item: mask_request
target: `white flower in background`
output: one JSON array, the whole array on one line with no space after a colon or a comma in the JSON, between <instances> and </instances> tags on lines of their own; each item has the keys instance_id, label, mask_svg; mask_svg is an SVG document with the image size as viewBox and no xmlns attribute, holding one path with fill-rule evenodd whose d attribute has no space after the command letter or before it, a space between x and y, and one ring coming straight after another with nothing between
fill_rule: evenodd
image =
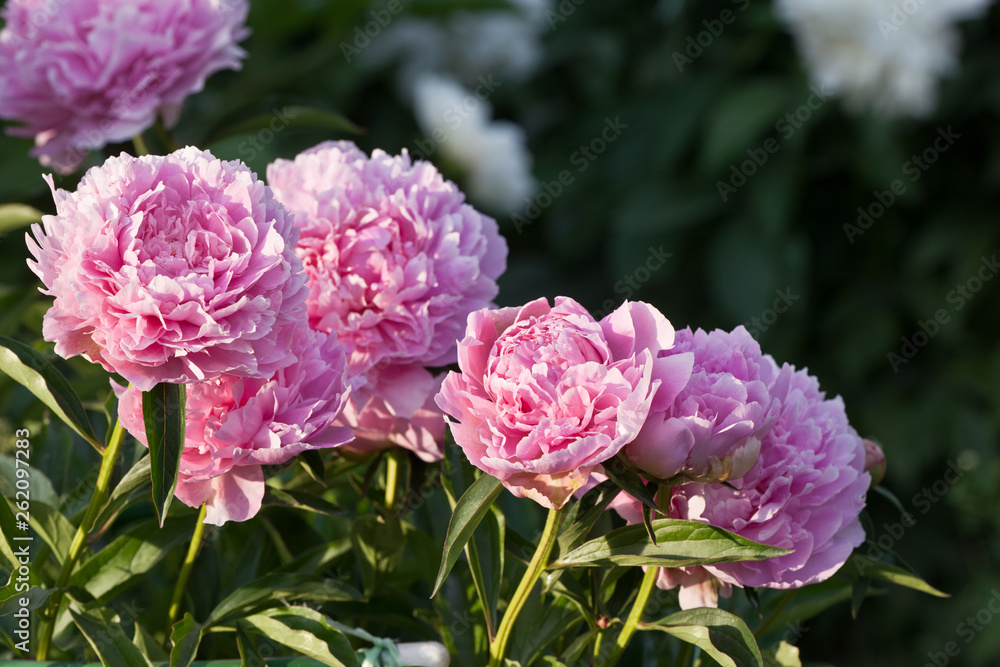
<instances>
[{"instance_id":1,"label":"white flower in background","mask_svg":"<svg viewBox=\"0 0 1000 667\"><path fill-rule=\"evenodd\" d=\"M391 61L400 61L398 81L407 94L411 93L417 77L430 72L448 72L464 83L471 83L484 74L491 74L505 81L522 81L531 76L542 62L543 50L541 35L548 27L545 14L552 4L552 0L512 0L512 9L505 11L455 11L439 19L400 17L364 52L369 64L378 66Z\"/></svg>"},{"instance_id":2,"label":"white flower in background","mask_svg":"<svg viewBox=\"0 0 1000 667\"><path fill-rule=\"evenodd\" d=\"M790 27L813 79L824 91L844 96L851 107L873 109L886 114L922 116L933 110L938 79L956 69L960 39L954 21L976 16L988 6L991 0L776 0L777 13Z\"/></svg>"},{"instance_id":3,"label":"white flower in background","mask_svg":"<svg viewBox=\"0 0 1000 667\"><path fill-rule=\"evenodd\" d=\"M495 211L511 212L524 203L524 199L534 194L536 185L531 173L531 156L527 149L525 133L519 125L505 121L491 121L491 106L482 96L467 90L454 80L433 74L423 74L414 81L413 103L417 122L434 151L463 169L467 176L465 190L473 201Z\"/></svg>"}]
</instances>

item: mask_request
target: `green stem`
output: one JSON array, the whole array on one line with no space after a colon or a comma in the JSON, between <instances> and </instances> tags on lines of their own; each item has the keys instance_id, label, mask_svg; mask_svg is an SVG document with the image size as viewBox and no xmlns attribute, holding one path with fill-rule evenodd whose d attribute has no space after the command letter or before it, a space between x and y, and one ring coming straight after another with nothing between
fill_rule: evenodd
<instances>
[{"instance_id":1,"label":"green stem","mask_svg":"<svg viewBox=\"0 0 1000 667\"><path fill-rule=\"evenodd\" d=\"M76 531L57 579L48 614L42 616L39 626L38 643L36 651L36 660L44 661L47 657L51 643L55 623L63 597L63 590L67 585L93 526L108 496L111 479L124 438L125 431L120 422L116 422L108 445L103 454L102 463L91 499L85 515Z\"/></svg>"},{"instance_id":2,"label":"green stem","mask_svg":"<svg viewBox=\"0 0 1000 667\"><path fill-rule=\"evenodd\" d=\"M647 567L636 598L623 627L616 640L612 653L604 664L607 667L611 667L617 663L629 643L637 628L654 587L659 574L660 568L656 567ZM658 490L656 500L664 516L669 516L669 507L672 494L672 489L671 485L661 484Z\"/></svg>"},{"instance_id":3,"label":"green stem","mask_svg":"<svg viewBox=\"0 0 1000 667\"><path fill-rule=\"evenodd\" d=\"M179 149L180 147L177 141L171 133L164 127L162 120L158 116L154 128L158 136L168 152L173 152Z\"/></svg>"},{"instance_id":4,"label":"green stem","mask_svg":"<svg viewBox=\"0 0 1000 667\"><path fill-rule=\"evenodd\" d=\"M149 148L141 132L133 137L132 141L136 153L136 157L144 156L150 154Z\"/></svg>"},{"instance_id":5,"label":"green stem","mask_svg":"<svg viewBox=\"0 0 1000 667\"><path fill-rule=\"evenodd\" d=\"M765 620L763 621L753 633L755 638L759 638L769 627L783 610L784 610L796 593L797 592L793 591L785 594Z\"/></svg>"},{"instance_id":6,"label":"green stem","mask_svg":"<svg viewBox=\"0 0 1000 667\"><path fill-rule=\"evenodd\" d=\"M200 548L204 531L207 504L203 504L200 508L196 523L186 556L181 568L168 612L168 627L172 627L177 620L185 589L196 557Z\"/></svg>"},{"instance_id":7,"label":"green stem","mask_svg":"<svg viewBox=\"0 0 1000 667\"><path fill-rule=\"evenodd\" d=\"M637 628L656 582L660 567L648 567L643 578L635 601L621 631L616 639L614 647L604 666L611 667L617 663L629 643Z\"/></svg>"},{"instance_id":8,"label":"green stem","mask_svg":"<svg viewBox=\"0 0 1000 667\"><path fill-rule=\"evenodd\" d=\"M392 510L394 506L398 484L399 468L399 460L391 451L387 456L386 482L385 495L385 504L388 510Z\"/></svg>"},{"instance_id":9,"label":"green stem","mask_svg":"<svg viewBox=\"0 0 1000 667\"><path fill-rule=\"evenodd\" d=\"M544 529L537 548L518 587L508 604L494 640L490 647L490 658L489 667L503 667L507 645L515 622L536 583L545 569L557 538L561 515L563 509L549 511Z\"/></svg>"}]
</instances>

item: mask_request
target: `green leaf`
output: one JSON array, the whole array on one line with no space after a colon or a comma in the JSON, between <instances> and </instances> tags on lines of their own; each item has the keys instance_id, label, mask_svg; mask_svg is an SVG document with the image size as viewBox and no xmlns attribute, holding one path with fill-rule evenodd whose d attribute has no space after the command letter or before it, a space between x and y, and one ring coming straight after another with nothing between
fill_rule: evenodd
<instances>
[{"instance_id":1,"label":"green leaf","mask_svg":"<svg viewBox=\"0 0 1000 667\"><path fill-rule=\"evenodd\" d=\"M0 233L5 233L26 227L32 224L40 222L43 214L35 208L22 204L6 204L0 206Z\"/></svg>"},{"instance_id":2,"label":"green leaf","mask_svg":"<svg viewBox=\"0 0 1000 667\"><path fill-rule=\"evenodd\" d=\"M0 556L8 565L8 570L13 571L17 570L20 564L19 560L14 551L16 542L12 538L26 535L25 531L16 529L16 520L13 507L6 502L0 502Z\"/></svg>"},{"instance_id":3,"label":"green leaf","mask_svg":"<svg viewBox=\"0 0 1000 667\"><path fill-rule=\"evenodd\" d=\"M202 626L194 621L193 616L189 613L185 613L184 617L173 625L170 637L172 647L169 660L169 667L189 667L195 658L202 638Z\"/></svg>"},{"instance_id":4,"label":"green leaf","mask_svg":"<svg viewBox=\"0 0 1000 667\"><path fill-rule=\"evenodd\" d=\"M265 129L271 132L275 132L291 129L305 129L326 128L357 135L363 134L364 130L342 115L338 113L313 107L291 105L266 113L257 115L224 129L210 137L206 144L213 143L229 137L242 135L255 134ZM281 125L280 129L275 129L274 124L277 120Z\"/></svg>"},{"instance_id":5,"label":"green leaf","mask_svg":"<svg viewBox=\"0 0 1000 667\"><path fill-rule=\"evenodd\" d=\"M656 512L660 511L654 496L640 477L628 464L623 455L620 454L604 464L604 473L622 489L651 509Z\"/></svg>"},{"instance_id":6,"label":"green leaf","mask_svg":"<svg viewBox=\"0 0 1000 667\"><path fill-rule=\"evenodd\" d=\"M155 662L169 662L169 656L158 643L140 623L134 623L135 630L133 638L133 643L146 657Z\"/></svg>"},{"instance_id":7,"label":"green leaf","mask_svg":"<svg viewBox=\"0 0 1000 667\"><path fill-rule=\"evenodd\" d=\"M843 568L851 574L864 577L884 580L898 585L920 591L936 597L947 598L951 596L935 588L915 574L901 567L857 554L853 554Z\"/></svg>"},{"instance_id":8,"label":"green leaf","mask_svg":"<svg viewBox=\"0 0 1000 667\"><path fill-rule=\"evenodd\" d=\"M253 627L269 639L332 667L361 667L350 643L344 634L330 625L324 615L311 609L302 607L288 607L261 614L256 614L241 620L240 623Z\"/></svg>"},{"instance_id":9,"label":"green leaf","mask_svg":"<svg viewBox=\"0 0 1000 667\"><path fill-rule=\"evenodd\" d=\"M501 589L504 565L504 546L505 520L498 508L492 507L485 521L487 530L485 534L476 535L466 544L466 552L473 578L474 585L484 610L488 636L493 640L497 626L497 610ZM482 559L480 553L486 556Z\"/></svg>"},{"instance_id":10,"label":"green leaf","mask_svg":"<svg viewBox=\"0 0 1000 667\"><path fill-rule=\"evenodd\" d=\"M405 540L399 520L391 516L384 519L373 515L356 517L351 529L351 539L355 552L358 556L366 591L371 592L376 590L385 575L396 570L402 562L405 548Z\"/></svg>"},{"instance_id":11,"label":"green leaf","mask_svg":"<svg viewBox=\"0 0 1000 667\"><path fill-rule=\"evenodd\" d=\"M72 523L56 509L32 499L29 518L29 524L36 535L42 539L50 548L60 563L64 561L76 530Z\"/></svg>"},{"instance_id":12,"label":"green leaf","mask_svg":"<svg viewBox=\"0 0 1000 667\"><path fill-rule=\"evenodd\" d=\"M568 516L557 542L558 553L566 553L583 542L599 519L603 516L608 505L617 497L621 489L613 480L609 479L586 493L571 511L574 512Z\"/></svg>"},{"instance_id":13,"label":"green leaf","mask_svg":"<svg viewBox=\"0 0 1000 667\"><path fill-rule=\"evenodd\" d=\"M70 384L58 370L36 350L18 341L0 335L0 370L17 382L24 386L47 406L65 423L99 451L104 449L95 434L80 400Z\"/></svg>"},{"instance_id":14,"label":"green leaf","mask_svg":"<svg viewBox=\"0 0 1000 667\"><path fill-rule=\"evenodd\" d=\"M122 478L110 495L95 523L95 527L99 530L111 522L123 511L135 502L148 496L151 485L151 458L147 455L141 458Z\"/></svg>"},{"instance_id":15,"label":"green leaf","mask_svg":"<svg viewBox=\"0 0 1000 667\"><path fill-rule=\"evenodd\" d=\"M323 487L327 486L324 480L325 476L325 463L319 451L315 450L306 450L299 455L299 459L309 476Z\"/></svg>"},{"instance_id":16,"label":"green leaf","mask_svg":"<svg viewBox=\"0 0 1000 667\"><path fill-rule=\"evenodd\" d=\"M164 522L176 488L181 452L184 447L186 419L185 410L186 390L184 385L165 383L159 383L151 390L142 394L143 417L150 454L152 489L154 507L161 526Z\"/></svg>"},{"instance_id":17,"label":"green leaf","mask_svg":"<svg viewBox=\"0 0 1000 667\"><path fill-rule=\"evenodd\" d=\"M162 529L154 519L131 528L78 567L70 578L70 585L82 586L96 599L104 601L116 595L133 582L134 578L149 571L168 554L170 550L188 541L193 531L192 517L181 517L168 520Z\"/></svg>"},{"instance_id":18,"label":"green leaf","mask_svg":"<svg viewBox=\"0 0 1000 667\"><path fill-rule=\"evenodd\" d=\"M97 654L105 667L151 667L151 663L146 657L125 635L119 623L115 622L111 623L77 612L72 606L69 610L74 622Z\"/></svg>"},{"instance_id":19,"label":"green leaf","mask_svg":"<svg viewBox=\"0 0 1000 667\"><path fill-rule=\"evenodd\" d=\"M220 623L238 612L255 612L270 606L282 604L286 601L309 600L322 602L329 601L342 602L357 599L356 594L337 585L335 581L319 577L293 573L276 573L264 576L230 594L215 608L204 625L206 627Z\"/></svg>"},{"instance_id":20,"label":"green leaf","mask_svg":"<svg viewBox=\"0 0 1000 667\"><path fill-rule=\"evenodd\" d=\"M590 541L558 559L553 568L578 566L593 567L613 565L683 567L726 562L763 560L787 554L787 550L760 544L713 526L691 521L672 519L660 519L652 522L657 541L656 546L651 542L643 526L634 525L614 530L603 536Z\"/></svg>"},{"instance_id":21,"label":"green leaf","mask_svg":"<svg viewBox=\"0 0 1000 667\"><path fill-rule=\"evenodd\" d=\"M450 520L443 548L441 562L431 597L435 596L464 548L471 538L476 528L501 492L502 486L500 480L488 475L481 475L467 490L458 501Z\"/></svg>"},{"instance_id":22,"label":"green leaf","mask_svg":"<svg viewBox=\"0 0 1000 667\"><path fill-rule=\"evenodd\" d=\"M344 515L344 511L331 503L312 493L283 489L279 489L267 486L262 504L267 505L292 508L330 516Z\"/></svg>"},{"instance_id":23,"label":"green leaf","mask_svg":"<svg viewBox=\"0 0 1000 667\"><path fill-rule=\"evenodd\" d=\"M763 653L763 658L765 667L802 667L801 660L799 654L799 649L786 641L782 641Z\"/></svg>"},{"instance_id":24,"label":"green leaf","mask_svg":"<svg viewBox=\"0 0 1000 667\"><path fill-rule=\"evenodd\" d=\"M17 587L21 582L17 582L17 573L12 571L10 582L0 592L0 617L5 617L13 614L19 610L26 607L29 611L33 611L44 606L55 590L43 588L33 585L26 591L18 591ZM28 584L33 583L31 579L38 579L33 574L29 575ZM20 599L27 598L28 604L23 606Z\"/></svg>"},{"instance_id":25,"label":"green leaf","mask_svg":"<svg viewBox=\"0 0 1000 667\"><path fill-rule=\"evenodd\" d=\"M664 632L696 646L723 667L763 667L762 657L753 635L745 623L738 617L721 609L699 608L679 612L650 623L642 623L637 627L642 630L655 630Z\"/></svg>"}]
</instances>

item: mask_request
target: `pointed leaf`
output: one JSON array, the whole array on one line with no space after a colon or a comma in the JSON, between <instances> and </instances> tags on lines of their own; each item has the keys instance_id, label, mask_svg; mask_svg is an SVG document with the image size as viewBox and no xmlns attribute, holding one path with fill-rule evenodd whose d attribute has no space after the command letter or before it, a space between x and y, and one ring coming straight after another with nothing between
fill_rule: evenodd
<instances>
[{"instance_id":1,"label":"pointed leaf","mask_svg":"<svg viewBox=\"0 0 1000 667\"><path fill-rule=\"evenodd\" d=\"M920 591L936 597L946 598L951 596L935 588L915 574L901 567L863 556L855 553L844 567L851 572L864 577L884 580L898 585Z\"/></svg>"},{"instance_id":2,"label":"pointed leaf","mask_svg":"<svg viewBox=\"0 0 1000 667\"><path fill-rule=\"evenodd\" d=\"M18 229L26 227L32 224L40 222L43 214L33 207L22 204L5 204L0 206L0 233L6 233Z\"/></svg>"},{"instance_id":3,"label":"pointed leaf","mask_svg":"<svg viewBox=\"0 0 1000 667\"><path fill-rule=\"evenodd\" d=\"M357 598L355 593L338 586L335 581L320 577L289 573L277 573L264 576L230 594L215 608L205 623L205 627L217 624L238 612L255 611L289 601L302 600L325 601L349 601Z\"/></svg>"},{"instance_id":4,"label":"pointed leaf","mask_svg":"<svg viewBox=\"0 0 1000 667\"><path fill-rule=\"evenodd\" d=\"M568 554L562 555L551 568L578 566L592 567L613 565L683 567L726 562L763 560L787 554L787 550L760 544L713 526L691 521L671 519L660 519L652 522L657 541L656 546L651 542L643 525L634 525L614 530L582 545Z\"/></svg>"},{"instance_id":5,"label":"pointed leaf","mask_svg":"<svg viewBox=\"0 0 1000 667\"><path fill-rule=\"evenodd\" d=\"M350 643L344 634L330 625L324 615L311 609L302 607L288 607L261 614L256 614L241 620L240 623L253 627L269 639L332 667L361 667Z\"/></svg>"},{"instance_id":6,"label":"pointed leaf","mask_svg":"<svg viewBox=\"0 0 1000 667\"><path fill-rule=\"evenodd\" d=\"M99 657L104 667L151 667L151 663L146 657L125 635L119 623L108 623L101 619L80 613L71 607L69 610L73 620Z\"/></svg>"},{"instance_id":7,"label":"pointed leaf","mask_svg":"<svg viewBox=\"0 0 1000 667\"><path fill-rule=\"evenodd\" d=\"M65 423L99 451L104 448L95 434L79 398L66 378L39 352L20 342L0 335L0 369L11 378L24 386L47 406Z\"/></svg>"},{"instance_id":8,"label":"pointed leaf","mask_svg":"<svg viewBox=\"0 0 1000 667\"><path fill-rule=\"evenodd\" d=\"M142 625L136 622L133 639L133 643L146 657L155 662L169 662L169 655L163 650L159 644Z\"/></svg>"},{"instance_id":9,"label":"pointed leaf","mask_svg":"<svg viewBox=\"0 0 1000 667\"><path fill-rule=\"evenodd\" d=\"M151 458L147 455L141 458L122 478L110 495L99 515L95 525L99 530L115 519L119 514L132 504L142 498L148 497L151 485Z\"/></svg>"},{"instance_id":10,"label":"pointed leaf","mask_svg":"<svg viewBox=\"0 0 1000 667\"><path fill-rule=\"evenodd\" d=\"M431 597L435 596L467 543L471 538L476 528L501 492L502 486L500 480L488 475L482 475L472 484L459 500L452 514L445 540L442 555L442 559Z\"/></svg>"},{"instance_id":11,"label":"pointed leaf","mask_svg":"<svg viewBox=\"0 0 1000 667\"><path fill-rule=\"evenodd\" d=\"M503 516L496 507L492 507L484 522L487 529L485 534L480 533L480 537L475 536L466 544L466 552L476 591L484 611L488 635L492 642L497 626L497 608L499 601L504 561L504 543L505 521Z\"/></svg>"},{"instance_id":12,"label":"pointed leaf","mask_svg":"<svg viewBox=\"0 0 1000 667\"><path fill-rule=\"evenodd\" d=\"M172 518L161 529L154 519L131 528L78 567L70 578L70 585L82 586L96 599L105 600L115 596L134 581L136 577L150 570L168 554L170 550L189 541L193 529L192 516Z\"/></svg>"},{"instance_id":13,"label":"pointed leaf","mask_svg":"<svg viewBox=\"0 0 1000 667\"><path fill-rule=\"evenodd\" d=\"M698 647L707 655L724 667L763 667L762 657L753 635L745 623L738 617L721 609L699 608L679 612L650 623L641 623L638 627L642 630L658 630L679 638Z\"/></svg>"},{"instance_id":14,"label":"pointed leaf","mask_svg":"<svg viewBox=\"0 0 1000 667\"><path fill-rule=\"evenodd\" d=\"M299 455L299 459L305 469L312 479L319 483L323 487L327 486L324 480L325 476L325 463L319 451L315 450L306 450Z\"/></svg>"},{"instance_id":15,"label":"pointed leaf","mask_svg":"<svg viewBox=\"0 0 1000 667\"><path fill-rule=\"evenodd\" d=\"M298 509L330 516L344 515L345 511L315 494L285 489L279 489L268 486L265 491L263 505L268 505Z\"/></svg>"},{"instance_id":16,"label":"pointed leaf","mask_svg":"<svg viewBox=\"0 0 1000 667\"><path fill-rule=\"evenodd\" d=\"M194 621L193 616L189 613L185 613L184 617L173 626L170 637L172 647L169 662L169 667L190 667L196 656L202 637L202 626Z\"/></svg>"},{"instance_id":17,"label":"pointed leaf","mask_svg":"<svg viewBox=\"0 0 1000 667\"><path fill-rule=\"evenodd\" d=\"M164 522L176 488L181 453L184 445L186 419L185 412L186 390L184 385L165 383L159 383L151 390L142 394L143 417L150 454L152 489L154 507L161 526Z\"/></svg>"},{"instance_id":18,"label":"pointed leaf","mask_svg":"<svg viewBox=\"0 0 1000 667\"><path fill-rule=\"evenodd\" d=\"M622 453L603 464L605 474L627 493L655 512L660 512L653 494L648 490L646 485L638 474L628 464Z\"/></svg>"},{"instance_id":19,"label":"pointed leaf","mask_svg":"<svg viewBox=\"0 0 1000 667\"><path fill-rule=\"evenodd\" d=\"M614 481L609 479L586 493L580 500L573 509L573 513L568 516L557 542L558 553L566 553L583 542L599 519L603 516L608 505L621 493L621 489Z\"/></svg>"}]
</instances>

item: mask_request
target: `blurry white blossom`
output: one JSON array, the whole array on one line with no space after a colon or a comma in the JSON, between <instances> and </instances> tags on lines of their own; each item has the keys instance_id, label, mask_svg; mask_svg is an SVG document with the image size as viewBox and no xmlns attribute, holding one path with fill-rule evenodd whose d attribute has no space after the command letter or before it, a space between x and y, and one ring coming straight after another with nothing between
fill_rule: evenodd
<instances>
[{"instance_id":1,"label":"blurry white blossom","mask_svg":"<svg viewBox=\"0 0 1000 667\"><path fill-rule=\"evenodd\" d=\"M980 14L992 0L776 0L777 13L790 27L813 79L823 89L845 97L848 105L855 109L870 108L885 114L923 116L932 111L935 104L938 80L956 69L960 38L953 22Z\"/></svg>"},{"instance_id":2,"label":"blurry white blossom","mask_svg":"<svg viewBox=\"0 0 1000 667\"><path fill-rule=\"evenodd\" d=\"M418 152L431 159L436 151L466 172L465 190L473 201L495 211L510 212L522 204L524 199L534 194L535 182L531 174L531 156L527 149L525 133L521 127L511 122L491 120L492 109L485 97L486 89L481 85L476 92L471 92L452 79L432 74L425 74L417 77L414 83L413 99L416 119L426 138L418 142Z\"/></svg>"},{"instance_id":3,"label":"blurry white blossom","mask_svg":"<svg viewBox=\"0 0 1000 667\"><path fill-rule=\"evenodd\" d=\"M405 92L410 94L418 76L430 72L449 73L467 85L487 73L505 80L520 81L527 79L536 71L543 58L542 34L548 27L546 12L551 8L552 0L512 0L511 10L457 11L440 18L401 17L372 43L365 55L369 63L376 66L395 61L399 61L399 81Z\"/></svg>"}]
</instances>

